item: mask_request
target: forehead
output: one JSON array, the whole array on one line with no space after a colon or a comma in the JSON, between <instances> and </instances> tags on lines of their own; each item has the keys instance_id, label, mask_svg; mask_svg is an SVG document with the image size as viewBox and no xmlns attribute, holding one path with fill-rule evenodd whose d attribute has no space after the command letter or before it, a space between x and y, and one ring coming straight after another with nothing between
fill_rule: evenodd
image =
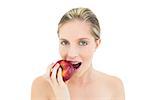
<instances>
[{"instance_id":1,"label":"forehead","mask_svg":"<svg viewBox=\"0 0 150 100\"><path fill-rule=\"evenodd\" d=\"M72 21L71 21L67 23L66 23L60 27L59 32L59 38L72 39L85 38L89 38L89 39L94 37L91 35L91 27L89 23L87 22L82 21L78 20L74 20Z\"/></svg>"}]
</instances>

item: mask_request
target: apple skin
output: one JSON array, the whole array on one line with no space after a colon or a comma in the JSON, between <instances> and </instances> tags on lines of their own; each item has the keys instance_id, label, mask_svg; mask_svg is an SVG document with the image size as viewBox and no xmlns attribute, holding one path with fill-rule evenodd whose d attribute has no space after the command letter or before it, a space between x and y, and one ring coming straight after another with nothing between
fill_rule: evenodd
<instances>
[{"instance_id":1,"label":"apple skin","mask_svg":"<svg viewBox=\"0 0 150 100\"><path fill-rule=\"evenodd\" d=\"M52 70L58 62L60 65L61 70L62 68L62 74L63 80L64 82L70 79L73 74L75 70L73 66L70 61L64 60L60 60L56 62L50 71L50 77L52 73ZM58 69L57 71L56 77L57 79Z\"/></svg>"}]
</instances>

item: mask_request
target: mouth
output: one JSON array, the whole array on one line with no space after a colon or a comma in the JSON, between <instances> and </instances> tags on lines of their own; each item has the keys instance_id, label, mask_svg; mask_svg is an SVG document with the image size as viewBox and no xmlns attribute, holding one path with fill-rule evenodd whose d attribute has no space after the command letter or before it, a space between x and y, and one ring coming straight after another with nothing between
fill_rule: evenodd
<instances>
[{"instance_id":1,"label":"mouth","mask_svg":"<svg viewBox=\"0 0 150 100\"><path fill-rule=\"evenodd\" d=\"M74 69L78 69L81 65L83 63L79 62L77 63L72 63L72 64L74 68Z\"/></svg>"}]
</instances>

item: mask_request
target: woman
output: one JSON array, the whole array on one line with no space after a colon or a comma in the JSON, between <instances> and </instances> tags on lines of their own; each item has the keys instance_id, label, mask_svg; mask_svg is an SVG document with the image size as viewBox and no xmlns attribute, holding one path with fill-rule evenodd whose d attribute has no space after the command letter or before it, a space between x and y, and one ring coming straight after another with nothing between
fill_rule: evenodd
<instances>
[{"instance_id":1,"label":"woman","mask_svg":"<svg viewBox=\"0 0 150 100\"><path fill-rule=\"evenodd\" d=\"M32 88L32 94L31 96L32 100L124 100L124 92L123 85L120 79L117 78L103 73L95 70L92 65L92 58L94 53L100 44L101 41L100 36L100 28L99 23L95 15L90 9L86 8L74 8L69 11L63 16L58 25L58 37L60 42L59 45L59 49L62 59L71 61L75 63L81 62L82 63L79 69L77 69L73 75L68 81L64 82L62 78L62 71L59 64L56 64L52 72L52 74L50 77L50 70L54 64L52 64L49 66L47 74L44 75L37 78L33 81ZM56 77L57 71L58 69L58 75L56 79Z\"/></svg>"}]
</instances>

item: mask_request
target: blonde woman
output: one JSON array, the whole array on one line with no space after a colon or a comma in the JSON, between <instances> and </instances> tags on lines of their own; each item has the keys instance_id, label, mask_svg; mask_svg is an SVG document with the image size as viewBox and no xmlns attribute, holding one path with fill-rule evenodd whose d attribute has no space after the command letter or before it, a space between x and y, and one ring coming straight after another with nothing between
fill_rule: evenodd
<instances>
[{"instance_id":1,"label":"blonde woman","mask_svg":"<svg viewBox=\"0 0 150 100\"><path fill-rule=\"evenodd\" d=\"M34 100L124 100L124 90L122 82L119 78L105 74L94 69L92 64L92 60L94 53L100 44L101 43L100 32L100 28L98 20L95 15L90 9L86 8L76 8L72 9L66 13L64 15L61 19L58 25L59 50L60 56L65 60L71 61L74 63L81 63L80 68L76 70L72 77L67 81L65 83L62 78L62 69L58 67L61 66L57 63L53 69L51 77L50 75L50 70L54 64L49 65L47 74L44 74L44 75L37 78L33 81L31 99ZM58 75L56 78L57 71L58 69Z\"/></svg>"}]
</instances>

